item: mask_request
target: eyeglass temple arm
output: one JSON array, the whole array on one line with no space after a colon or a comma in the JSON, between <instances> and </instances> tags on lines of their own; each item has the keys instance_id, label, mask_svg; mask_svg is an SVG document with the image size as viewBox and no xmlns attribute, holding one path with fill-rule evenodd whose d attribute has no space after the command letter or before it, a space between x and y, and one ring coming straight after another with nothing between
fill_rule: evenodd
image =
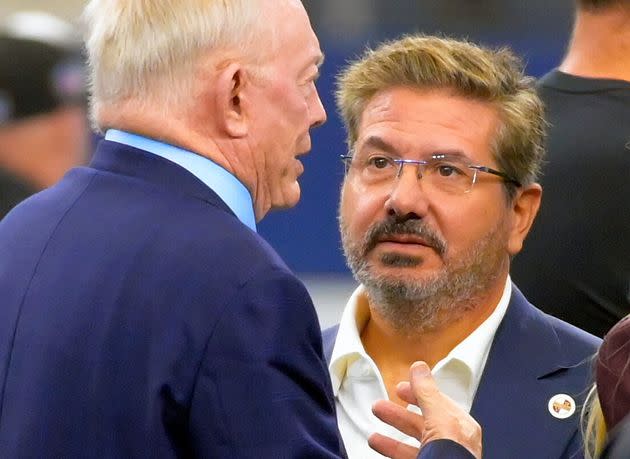
<instances>
[{"instance_id":1,"label":"eyeglass temple arm","mask_svg":"<svg viewBox=\"0 0 630 459\"><path fill-rule=\"evenodd\" d=\"M519 181L502 172L489 167L483 166L468 166L470 167L483 172L492 174L501 177L506 181L513 184L518 187L520 187L523 185Z\"/></svg>"}]
</instances>

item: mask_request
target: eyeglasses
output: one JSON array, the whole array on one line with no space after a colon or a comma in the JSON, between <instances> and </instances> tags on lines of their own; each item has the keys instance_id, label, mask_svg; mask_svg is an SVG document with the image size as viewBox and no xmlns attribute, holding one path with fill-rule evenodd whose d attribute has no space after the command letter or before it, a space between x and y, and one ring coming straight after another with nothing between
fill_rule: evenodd
<instances>
[{"instance_id":1,"label":"eyeglasses","mask_svg":"<svg viewBox=\"0 0 630 459\"><path fill-rule=\"evenodd\" d=\"M388 182L400 177L404 164L417 165L417 177L422 178L425 186L435 190L450 194L464 194L470 192L477 180L478 173L482 172L499 176L505 181L519 187L521 186L520 182L504 173L486 166L476 165L467 162L461 158L445 154L436 154L425 160L420 160L393 158L385 155L372 155L362 158L352 155L341 155L341 159L344 163L346 174L354 170L365 184L376 184Z\"/></svg>"}]
</instances>

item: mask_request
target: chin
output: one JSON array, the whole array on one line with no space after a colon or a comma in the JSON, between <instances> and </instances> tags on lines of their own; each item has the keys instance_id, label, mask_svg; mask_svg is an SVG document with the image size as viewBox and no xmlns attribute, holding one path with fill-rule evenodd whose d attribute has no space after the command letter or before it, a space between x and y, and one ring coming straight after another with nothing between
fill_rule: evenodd
<instances>
[{"instance_id":1,"label":"chin","mask_svg":"<svg viewBox=\"0 0 630 459\"><path fill-rule=\"evenodd\" d=\"M301 197L301 192L299 188L298 188L297 192L293 193L293 196L287 200L287 207L291 208L296 206L299 202Z\"/></svg>"},{"instance_id":2,"label":"chin","mask_svg":"<svg viewBox=\"0 0 630 459\"><path fill-rule=\"evenodd\" d=\"M301 197L301 190L299 185L296 180L288 189L284 190L282 194L281 199L275 201L272 207L278 209L285 209L294 207L298 204Z\"/></svg>"},{"instance_id":3,"label":"chin","mask_svg":"<svg viewBox=\"0 0 630 459\"><path fill-rule=\"evenodd\" d=\"M424 286L434 281L438 277L438 273L420 273L412 268L397 268L388 270L378 269L370 270L369 274L372 279L379 279L381 283L392 285L406 285L411 287L416 286Z\"/></svg>"}]
</instances>

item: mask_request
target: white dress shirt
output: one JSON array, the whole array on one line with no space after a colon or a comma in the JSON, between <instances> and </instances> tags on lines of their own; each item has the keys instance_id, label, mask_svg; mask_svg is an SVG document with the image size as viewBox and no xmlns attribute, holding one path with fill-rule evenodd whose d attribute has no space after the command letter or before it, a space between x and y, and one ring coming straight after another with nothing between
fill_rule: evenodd
<instances>
[{"instance_id":1,"label":"white dress shirt","mask_svg":"<svg viewBox=\"0 0 630 459\"><path fill-rule=\"evenodd\" d=\"M359 286L349 300L344 310L340 324L329 367L335 397L339 427L350 459L382 459L383 457L368 446L367 439L375 431L417 447L420 445L417 440L402 433L382 422L372 414L371 407L377 400L389 398L381 375L375 363L365 350L361 341L361 333L370 318L370 311L364 288ZM434 366L432 373L441 391L450 397L469 413L482 374L495 333L506 312L511 295L512 288L511 281L508 275L502 296L494 311L482 324L460 343L443 359ZM408 409L419 412L419 407L409 404Z\"/></svg>"}]
</instances>

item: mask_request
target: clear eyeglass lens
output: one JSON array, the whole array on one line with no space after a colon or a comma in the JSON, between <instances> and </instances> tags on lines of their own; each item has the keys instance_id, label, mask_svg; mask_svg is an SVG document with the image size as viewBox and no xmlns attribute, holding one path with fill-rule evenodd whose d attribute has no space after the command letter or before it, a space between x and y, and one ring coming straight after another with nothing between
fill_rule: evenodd
<instances>
[{"instance_id":1,"label":"clear eyeglass lens","mask_svg":"<svg viewBox=\"0 0 630 459\"><path fill-rule=\"evenodd\" d=\"M424 186L435 190L453 194L466 193L471 189L476 172L463 162L451 159L431 159L427 161L415 161L396 159L384 156L374 156L364 160L355 159L352 164L358 168L362 179L367 183L378 183L393 180L399 176L405 166L412 166L417 168L418 178L423 180Z\"/></svg>"},{"instance_id":2,"label":"clear eyeglass lens","mask_svg":"<svg viewBox=\"0 0 630 459\"><path fill-rule=\"evenodd\" d=\"M424 167L423 178L431 188L450 193L466 193L471 189L474 179L474 170L469 168L467 164L459 161L449 160L432 160Z\"/></svg>"}]
</instances>

